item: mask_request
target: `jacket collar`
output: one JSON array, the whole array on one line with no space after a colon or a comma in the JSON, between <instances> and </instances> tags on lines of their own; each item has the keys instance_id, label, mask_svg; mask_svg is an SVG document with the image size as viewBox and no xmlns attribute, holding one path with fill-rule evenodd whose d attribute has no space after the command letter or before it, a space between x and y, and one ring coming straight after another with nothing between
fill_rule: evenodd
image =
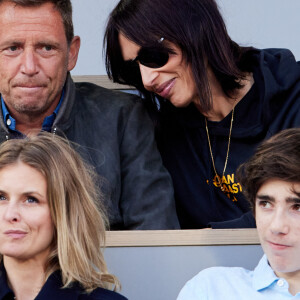
<instances>
[{"instance_id":1,"label":"jacket collar","mask_svg":"<svg viewBox=\"0 0 300 300\"><path fill-rule=\"evenodd\" d=\"M60 271L56 271L50 275L48 279L42 288L35 300L59 299L70 300L75 300L79 298L80 294L82 294L82 290L76 285L78 284L74 284L74 288L62 288L63 284L62 285L61 273Z\"/></svg>"},{"instance_id":2,"label":"jacket collar","mask_svg":"<svg viewBox=\"0 0 300 300\"><path fill-rule=\"evenodd\" d=\"M68 300L77 300L82 293L82 289L80 289L76 283L73 288L69 288L63 289L62 286L63 286L60 271L56 271L50 275L46 282L37 296L35 300L61 299ZM7 277L5 268L2 262L1 264L0 269L0 300L5 299L13 299L14 295L12 290L9 287L7 283Z\"/></svg>"},{"instance_id":3,"label":"jacket collar","mask_svg":"<svg viewBox=\"0 0 300 300\"><path fill-rule=\"evenodd\" d=\"M3 298L9 297L6 299L13 299L13 293L11 289L9 287L7 283L7 279L6 272L4 267L3 260L0 267L0 300L5 299Z\"/></svg>"},{"instance_id":4,"label":"jacket collar","mask_svg":"<svg viewBox=\"0 0 300 300\"><path fill-rule=\"evenodd\" d=\"M74 83L69 72L68 72L65 85L65 91L64 100L61 105L60 109L53 124L53 128L57 126L64 130L68 128L72 123L72 119L74 118L74 114L72 112L73 109L76 96L75 84Z\"/></svg>"}]
</instances>

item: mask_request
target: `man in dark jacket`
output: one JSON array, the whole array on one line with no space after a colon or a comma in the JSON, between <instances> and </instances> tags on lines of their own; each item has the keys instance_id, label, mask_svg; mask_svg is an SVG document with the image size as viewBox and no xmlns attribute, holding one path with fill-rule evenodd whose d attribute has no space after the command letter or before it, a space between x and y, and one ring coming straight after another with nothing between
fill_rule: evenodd
<instances>
[{"instance_id":1,"label":"man in dark jacket","mask_svg":"<svg viewBox=\"0 0 300 300\"><path fill-rule=\"evenodd\" d=\"M102 179L100 184L104 193L112 229L171 229L178 228L178 222L173 201L172 183L162 164L154 141L152 124L138 97L108 90L88 83L74 84L68 72L76 65L81 39L73 34L71 1L61 0L44 1L20 0L0 1L0 88L1 96L0 141L31 135L43 130L64 136L77 144L76 147L83 157L93 165Z\"/></svg>"}]
</instances>

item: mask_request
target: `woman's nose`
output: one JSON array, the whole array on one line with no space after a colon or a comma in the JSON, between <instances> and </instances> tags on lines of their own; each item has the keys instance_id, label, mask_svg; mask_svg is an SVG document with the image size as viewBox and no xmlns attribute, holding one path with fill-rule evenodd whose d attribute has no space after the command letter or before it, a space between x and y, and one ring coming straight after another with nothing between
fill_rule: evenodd
<instances>
[{"instance_id":1,"label":"woman's nose","mask_svg":"<svg viewBox=\"0 0 300 300\"><path fill-rule=\"evenodd\" d=\"M141 76L145 89L150 90L150 91L153 90L153 86L158 83L155 81L159 74L159 70L158 72L157 69L147 67L141 64L139 64L141 75Z\"/></svg>"},{"instance_id":2,"label":"woman's nose","mask_svg":"<svg viewBox=\"0 0 300 300\"><path fill-rule=\"evenodd\" d=\"M5 208L4 217L4 218L6 221L11 222L16 222L20 220L20 213L18 205L15 203L9 202Z\"/></svg>"}]
</instances>

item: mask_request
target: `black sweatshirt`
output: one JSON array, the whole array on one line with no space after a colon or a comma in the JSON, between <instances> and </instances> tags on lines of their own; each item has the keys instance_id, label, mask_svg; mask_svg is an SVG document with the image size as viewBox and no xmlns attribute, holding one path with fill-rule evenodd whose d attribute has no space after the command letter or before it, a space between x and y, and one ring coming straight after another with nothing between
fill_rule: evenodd
<instances>
[{"instance_id":1,"label":"black sweatshirt","mask_svg":"<svg viewBox=\"0 0 300 300\"><path fill-rule=\"evenodd\" d=\"M243 197L241 184L236 179L235 172L239 165L249 159L261 142L283 129L295 127L300 127L300 63L296 62L292 53L285 49L266 49L264 50L253 50L248 56L249 71L253 73L254 83L251 89L237 105L235 109L228 163L225 174L224 183L225 194L217 185L211 159L205 126L204 116L192 104L185 108L176 108L168 103L161 108L161 125L158 138L158 142L164 163L172 176L175 192L177 211L182 229L202 228L211 226L215 228L240 228L255 227L255 223L248 201ZM221 121L217 122L208 121L208 125L213 155L218 175L222 174L226 157L231 117L231 113Z\"/></svg>"}]
</instances>

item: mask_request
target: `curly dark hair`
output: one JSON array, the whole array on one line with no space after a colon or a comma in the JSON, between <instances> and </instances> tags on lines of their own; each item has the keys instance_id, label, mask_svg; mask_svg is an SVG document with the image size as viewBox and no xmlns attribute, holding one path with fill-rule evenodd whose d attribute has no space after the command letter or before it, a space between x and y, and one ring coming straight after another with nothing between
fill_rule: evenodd
<instances>
[{"instance_id":1,"label":"curly dark hair","mask_svg":"<svg viewBox=\"0 0 300 300\"><path fill-rule=\"evenodd\" d=\"M250 202L254 213L255 211L255 203L256 195L260 187L266 182L271 179L277 179L288 182L300 182L300 128L293 128L284 130L262 143L257 149L252 158L248 161L240 166L237 172L237 176L243 187L243 192Z\"/></svg>"}]
</instances>

